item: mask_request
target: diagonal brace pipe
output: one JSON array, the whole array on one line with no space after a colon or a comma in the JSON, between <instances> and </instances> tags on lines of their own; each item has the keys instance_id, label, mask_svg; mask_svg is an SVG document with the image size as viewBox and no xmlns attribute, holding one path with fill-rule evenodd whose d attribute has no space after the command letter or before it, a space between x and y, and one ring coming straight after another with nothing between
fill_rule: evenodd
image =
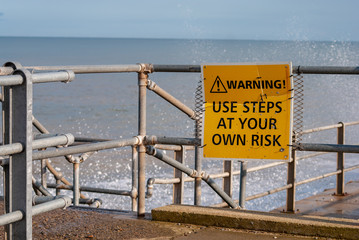
<instances>
[{"instance_id":1,"label":"diagonal brace pipe","mask_svg":"<svg viewBox=\"0 0 359 240\"><path fill-rule=\"evenodd\" d=\"M164 154L163 151L157 149L151 146L147 146L146 149L146 153L153 156L179 170L185 173L189 176L194 178L195 177L200 177L231 207L238 210L239 206L233 201L233 199L228 196L215 182L209 175L202 171L200 174L197 171L190 168L170 157Z\"/></svg>"},{"instance_id":2,"label":"diagonal brace pipe","mask_svg":"<svg viewBox=\"0 0 359 240\"><path fill-rule=\"evenodd\" d=\"M167 92L161 88L154 82L150 80L148 80L147 83L147 87L150 91L151 90L167 101L180 110L189 116L191 119L196 120L196 112L187 106L177 99Z\"/></svg>"}]
</instances>

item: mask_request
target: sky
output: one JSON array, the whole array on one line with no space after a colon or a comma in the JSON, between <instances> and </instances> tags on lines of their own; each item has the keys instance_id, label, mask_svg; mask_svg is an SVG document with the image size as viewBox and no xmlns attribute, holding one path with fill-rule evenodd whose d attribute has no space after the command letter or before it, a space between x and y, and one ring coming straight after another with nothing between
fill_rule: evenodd
<instances>
[{"instance_id":1,"label":"sky","mask_svg":"<svg viewBox=\"0 0 359 240\"><path fill-rule=\"evenodd\" d=\"M359 41L359 32L355 26L359 21L359 0L222 0L154 0L150 1L138 0L131 1L111 0L63 0L59 1L49 0L0 0L0 36L82 37L125 38L160 38L201 39L239 39L262 40L308 40L331 41Z\"/></svg>"}]
</instances>

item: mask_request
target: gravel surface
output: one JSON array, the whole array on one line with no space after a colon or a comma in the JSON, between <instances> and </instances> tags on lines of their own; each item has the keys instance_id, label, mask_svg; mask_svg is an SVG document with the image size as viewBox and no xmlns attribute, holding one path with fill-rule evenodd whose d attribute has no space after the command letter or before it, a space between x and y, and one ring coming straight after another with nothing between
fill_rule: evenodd
<instances>
[{"instance_id":1,"label":"gravel surface","mask_svg":"<svg viewBox=\"0 0 359 240\"><path fill-rule=\"evenodd\" d=\"M189 224L173 223L151 221L149 215L142 219L138 219L135 213L124 212L112 210L94 209L84 207L70 207L66 209L59 209L38 215L33 217L33 239L131 239L176 240L215 240L219 239L234 240L270 240L274 239L283 240L298 240L323 239L315 237L315 238L275 233L268 233L264 232L214 227L209 227ZM0 239L4 239L4 228L0 226ZM3 210L3 205L0 201L0 211Z\"/></svg>"},{"instance_id":2,"label":"gravel surface","mask_svg":"<svg viewBox=\"0 0 359 240\"><path fill-rule=\"evenodd\" d=\"M99 211L94 211L86 209L68 207L66 210L60 209L41 214L33 217L33 239L130 239L153 238L155 239L179 235L183 235L183 231L177 232L171 229L165 224L144 219L134 219L134 214ZM4 228L1 226L0 239L4 239ZM184 232L189 230L187 229L183 229Z\"/></svg>"}]
</instances>

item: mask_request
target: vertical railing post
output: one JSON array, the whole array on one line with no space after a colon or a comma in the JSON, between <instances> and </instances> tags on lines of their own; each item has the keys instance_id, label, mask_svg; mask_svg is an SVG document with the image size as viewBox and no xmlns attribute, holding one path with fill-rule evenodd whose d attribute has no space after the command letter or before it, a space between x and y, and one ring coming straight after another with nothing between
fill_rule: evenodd
<instances>
[{"instance_id":1,"label":"vertical railing post","mask_svg":"<svg viewBox=\"0 0 359 240\"><path fill-rule=\"evenodd\" d=\"M47 188L47 174L46 159L42 159L41 162L41 185L45 188Z\"/></svg>"},{"instance_id":2,"label":"vertical railing post","mask_svg":"<svg viewBox=\"0 0 359 240\"><path fill-rule=\"evenodd\" d=\"M12 224L12 236L8 234L7 238L22 239L32 239L32 81L30 72L24 69L14 70L14 75L21 75L23 79L23 83L12 87L12 122L11 127L12 137L12 141L21 143L23 146L23 151L17 154L13 154L9 162L11 174L10 175L10 188L13 189L10 199L12 206L12 211L20 210L24 215L23 219Z\"/></svg>"},{"instance_id":3,"label":"vertical railing post","mask_svg":"<svg viewBox=\"0 0 359 240\"><path fill-rule=\"evenodd\" d=\"M61 193L61 189L60 189L56 187L56 191L55 189L56 193L56 196L59 196ZM57 179L55 176L56 180L56 184L57 186L61 184L62 183L61 179ZM63 175L60 173L59 173L59 174Z\"/></svg>"},{"instance_id":4,"label":"vertical railing post","mask_svg":"<svg viewBox=\"0 0 359 240\"><path fill-rule=\"evenodd\" d=\"M12 86L7 86L3 87L2 86L3 92L2 116L3 120L3 144L8 144L12 143L12 132L13 126L12 128L13 121L12 117L13 113L12 92ZM4 185L4 207L5 213L12 212L13 207L12 206L12 191L11 184L12 175L11 164L3 166L3 170L4 178L3 177ZM9 239L13 237L13 233L12 224L10 224L5 226L5 238ZM4 64L4 67L12 67L14 70L19 69L23 66L15 62L8 62ZM9 162L12 158L10 155Z\"/></svg>"},{"instance_id":5,"label":"vertical railing post","mask_svg":"<svg viewBox=\"0 0 359 240\"><path fill-rule=\"evenodd\" d=\"M345 188L344 181L345 183L344 174L344 153L342 152L337 152L337 170L342 170L340 171L342 172L337 174L337 178L336 195L344 195ZM342 126L338 128L337 133L337 143L340 144L344 144L345 142L345 124L342 122L338 123L342 125Z\"/></svg>"},{"instance_id":6,"label":"vertical railing post","mask_svg":"<svg viewBox=\"0 0 359 240\"><path fill-rule=\"evenodd\" d=\"M181 182L173 184L173 203L176 204L182 204L183 202L184 181L184 173L181 171L175 168L174 169L174 178L179 178ZM174 158L179 162L184 164L185 147L183 146L182 145L181 150L178 150L174 151Z\"/></svg>"},{"instance_id":7,"label":"vertical railing post","mask_svg":"<svg viewBox=\"0 0 359 240\"><path fill-rule=\"evenodd\" d=\"M223 163L223 171L229 173L229 176L223 178L223 189L226 194L230 197L232 197L233 193L233 161L229 160L224 160Z\"/></svg>"},{"instance_id":8,"label":"vertical railing post","mask_svg":"<svg viewBox=\"0 0 359 240\"><path fill-rule=\"evenodd\" d=\"M240 176L239 193L239 204L242 209L245 209L246 195L246 189L247 171L247 161L241 161L241 169Z\"/></svg>"},{"instance_id":9,"label":"vertical railing post","mask_svg":"<svg viewBox=\"0 0 359 240\"><path fill-rule=\"evenodd\" d=\"M132 208L131 206L132 211L137 211L137 207L138 201L137 202L138 193L137 189L138 185L138 163L137 165L138 155L137 146L132 146L132 188L131 192Z\"/></svg>"},{"instance_id":10,"label":"vertical railing post","mask_svg":"<svg viewBox=\"0 0 359 240\"><path fill-rule=\"evenodd\" d=\"M2 106L2 110L3 114L2 113L3 123L3 144L8 144L12 143L12 88L7 86L3 87L3 91L4 99ZM11 195L12 195L11 182L12 177L11 174L12 173L11 169L12 164L8 164L3 166L3 173L4 195L4 213L8 213L12 212L12 208ZM5 238L10 239L13 234L12 225L10 224L5 226ZM9 157L9 162L11 161L12 157Z\"/></svg>"},{"instance_id":11,"label":"vertical railing post","mask_svg":"<svg viewBox=\"0 0 359 240\"><path fill-rule=\"evenodd\" d=\"M296 152L294 148L292 150L292 156L290 162L288 162L287 179L287 184L291 184L291 187L287 189L286 207L286 211L294 213L295 211L295 203L296 183Z\"/></svg>"},{"instance_id":12,"label":"vertical railing post","mask_svg":"<svg viewBox=\"0 0 359 240\"><path fill-rule=\"evenodd\" d=\"M73 163L73 204L74 206L78 206L79 205L80 191L80 185L79 181L80 175L79 177L80 171L80 163L77 158Z\"/></svg>"},{"instance_id":13,"label":"vertical railing post","mask_svg":"<svg viewBox=\"0 0 359 240\"><path fill-rule=\"evenodd\" d=\"M148 79L148 75L151 71L150 66L146 64L141 64L141 70L138 74L139 98L138 122L138 133L139 137L143 139L146 134L146 91ZM145 199L146 183L145 179L146 157L146 149L145 145L142 140L138 147L138 216L145 216Z\"/></svg>"},{"instance_id":14,"label":"vertical railing post","mask_svg":"<svg viewBox=\"0 0 359 240\"><path fill-rule=\"evenodd\" d=\"M196 177L195 179L194 186L195 186L194 193L194 204L199 206L200 204L201 206L201 184L202 180L200 177ZM195 148L195 170L199 173L203 172L202 171L202 159L200 155L200 150L199 146L196 145ZM195 122L196 134L196 138L200 138L200 128L201 126L200 121L202 120L198 119Z\"/></svg>"}]
</instances>

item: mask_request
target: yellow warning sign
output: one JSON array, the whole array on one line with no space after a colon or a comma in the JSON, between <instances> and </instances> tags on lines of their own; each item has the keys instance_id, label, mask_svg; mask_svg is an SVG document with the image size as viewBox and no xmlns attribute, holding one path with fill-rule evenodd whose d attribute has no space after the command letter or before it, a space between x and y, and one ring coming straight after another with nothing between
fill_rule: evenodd
<instances>
[{"instance_id":1,"label":"yellow warning sign","mask_svg":"<svg viewBox=\"0 0 359 240\"><path fill-rule=\"evenodd\" d=\"M293 94L291 72L291 63L278 63L280 64L228 65L218 65L208 64L202 65L202 69L204 96L203 132L202 141L204 158L234 158L257 159L271 159L290 160L292 113L292 102Z\"/></svg>"}]
</instances>

